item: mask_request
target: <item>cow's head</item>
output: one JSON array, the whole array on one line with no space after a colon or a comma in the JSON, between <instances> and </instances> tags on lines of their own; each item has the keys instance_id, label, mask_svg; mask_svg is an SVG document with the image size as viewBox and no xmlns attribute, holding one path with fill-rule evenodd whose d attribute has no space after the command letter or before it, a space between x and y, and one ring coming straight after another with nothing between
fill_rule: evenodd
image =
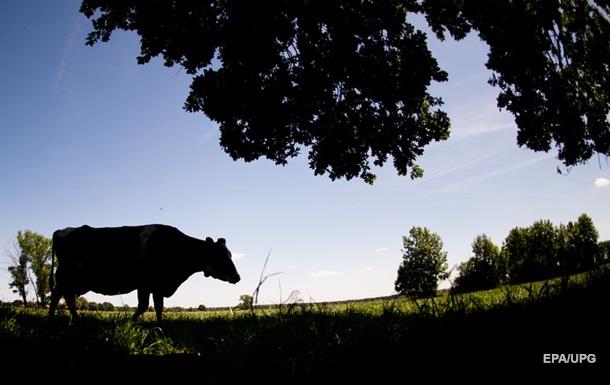
<instances>
[{"instance_id":1,"label":"cow's head","mask_svg":"<svg viewBox=\"0 0 610 385\"><path fill-rule=\"evenodd\" d=\"M235 284L240 281L240 277L231 258L231 254L226 245L226 240L220 237L216 243L209 236L205 241L207 251L205 261L203 268L204 275Z\"/></svg>"}]
</instances>

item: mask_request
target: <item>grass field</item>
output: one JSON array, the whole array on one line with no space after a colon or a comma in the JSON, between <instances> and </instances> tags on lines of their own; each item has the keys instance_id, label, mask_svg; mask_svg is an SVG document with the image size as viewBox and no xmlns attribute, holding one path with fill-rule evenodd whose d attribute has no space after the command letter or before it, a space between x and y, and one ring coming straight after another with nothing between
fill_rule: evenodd
<instances>
[{"instance_id":1,"label":"grass field","mask_svg":"<svg viewBox=\"0 0 610 385\"><path fill-rule=\"evenodd\" d=\"M132 376L154 380L186 380L195 377L205 383L263 380L268 383L319 380L376 380L410 376L416 373L428 375L433 382L442 381L442 373L475 374L491 369L510 374L555 370L608 371L609 316L607 315L610 273L606 268L595 272L574 276L567 280L553 280L455 296L443 295L433 299L413 301L401 299L323 305L305 304L247 311L217 311L166 313L164 322L158 326L150 312L139 322L129 322L130 314L118 312L82 312L79 321L70 325L70 317L64 314L48 321L45 310L0 308L0 345L3 366L41 376ZM584 353L596 355L596 362L558 366L543 364L543 353Z\"/></svg>"}]
</instances>

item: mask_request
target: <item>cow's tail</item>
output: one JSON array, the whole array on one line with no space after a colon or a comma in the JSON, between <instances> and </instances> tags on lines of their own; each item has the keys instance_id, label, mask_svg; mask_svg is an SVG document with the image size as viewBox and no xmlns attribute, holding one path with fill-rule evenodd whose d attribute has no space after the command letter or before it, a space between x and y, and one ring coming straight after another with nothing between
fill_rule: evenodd
<instances>
[{"instance_id":1,"label":"cow's tail","mask_svg":"<svg viewBox=\"0 0 610 385\"><path fill-rule=\"evenodd\" d=\"M54 266L55 256L54 243L52 243L51 252L51 269L49 277L49 287L51 292L53 291L54 287L55 280L54 277L55 272L54 271Z\"/></svg>"}]
</instances>

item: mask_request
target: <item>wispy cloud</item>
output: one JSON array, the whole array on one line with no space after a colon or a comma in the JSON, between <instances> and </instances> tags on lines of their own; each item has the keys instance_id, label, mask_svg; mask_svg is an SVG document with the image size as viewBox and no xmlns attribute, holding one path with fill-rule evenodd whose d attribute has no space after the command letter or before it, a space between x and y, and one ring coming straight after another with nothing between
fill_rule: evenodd
<instances>
[{"instance_id":1,"label":"wispy cloud","mask_svg":"<svg viewBox=\"0 0 610 385\"><path fill-rule=\"evenodd\" d=\"M389 248L383 247L375 249L375 251L380 253L383 252L388 252L389 250Z\"/></svg>"},{"instance_id":2,"label":"wispy cloud","mask_svg":"<svg viewBox=\"0 0 610 385\"><path fill-rule=\"evenodd\" d=\"M443 188L432 191L438 193L478 193L481 191L476 191L473 189L476 185L486 181L492 179L508 174L512 173L549 159L553 157L552 153L545 155L529 159L513 164L473 177L448 185Z\"/></svg>"},{"instance_id":3,"label":"wispy cloud","mask_svg":"<svg viewBox=\"0 0 610 385\"><path fill-rule=\"evenodd\" d=\"M58 69L56 75L56 81L55 88L58 89L63 79L66 69L67 62L72 53L74 42L76 35L80 32L82 28L81 26L82 20L80 15L78 15L74 22L69 36L64 47L64 49L58 65Z\"/></svg>"},{"instance_id":4,"label":"wispy cloud","mask_svg":"<svg viewBox=\"0 0 610 385\"><path fill-rule=\"evenodd\" d=\"M210 140L216 137L219 131L217 128L210 128L202 135L197 145L197 147L199 147L203 145L209 141Z\"/></svg>"},{"instance_id":5,"label":"wispy cloud","mask_svg":"<svg viewBox=\"0 0 610 385\"><path fill-rule=\"evenodd\" d=\"M515 124L510 113L499 111L495 100L487 98L479 102L475 101L459 107L459 112L452 114L452 137L456 139L462 139L489 133L513 129L515 128Z\"/></svg>"},{"instance_id":6,"label":"wispy cloud","mask_svg":"<svg viewBox=\"0 0 610 385\"><path fill-rule=\"evenodd\" d=\"M492 152L460 164L446 169L435 172L428 176L424 175L423 181L429 181L437 178L443 176L475 166L489 159L500 155L503 151L498 152Z\"/></svg>"},{"instance_id":7,"label":"wispy cloud","mask_svg":"<svg viewBox=\"0 0 610 385\"><path fill-rule=\"evenodd\" d=\"M326 270L322 270L320 271L311 273L311 276L315 278L330 277L335 276L339 276L343 274L342 272Z\"/></svg>"},{"instance_id":8,"label":"wispy cloud","mask_svg":"<svg viewBox=\"0 0 610 385\"><path fill-rule=\"evenodd\" d=\"M374 266L367 266L362 269L367 272L375 270L377 268Z\"/></svg>"},{"instance_id":9,"label":"wispy cloud","mask_svg":"<svg viewBox=\"0 0 610 385\"><path fill-rule=\"evenodd\" d=\"M600 188L608 187L610 184L610 180L606 178L602 177L598 177L600 178L596 178L594 182L595 187Z\"/></svg>"}]
</instances>

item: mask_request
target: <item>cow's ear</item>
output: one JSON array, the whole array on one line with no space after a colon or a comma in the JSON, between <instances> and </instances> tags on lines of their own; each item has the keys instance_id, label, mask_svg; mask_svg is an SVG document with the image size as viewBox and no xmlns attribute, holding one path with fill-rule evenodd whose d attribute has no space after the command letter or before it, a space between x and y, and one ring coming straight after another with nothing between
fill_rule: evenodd
<instances>
[{"instance_id":1,"label":"cow's ear","mask_svg":"<svg viewBox=\"0 0 610 385\"><path fill-rule=\"evenodd\" d=\"M209 243L213 243L213 239L210 237L206 237L205 242Z\"/></svg>"},{"instance_id":2,"label":"cow's ear","mask_svg":"<svg viewBox=\"0 0 610 385\"><path fill-rule=\"evenodd\" d=\"M218 238L218 239L217 243L222 244L220 245L226 246L226 240L223 238Z\"/></svg>"}]
</instances>

